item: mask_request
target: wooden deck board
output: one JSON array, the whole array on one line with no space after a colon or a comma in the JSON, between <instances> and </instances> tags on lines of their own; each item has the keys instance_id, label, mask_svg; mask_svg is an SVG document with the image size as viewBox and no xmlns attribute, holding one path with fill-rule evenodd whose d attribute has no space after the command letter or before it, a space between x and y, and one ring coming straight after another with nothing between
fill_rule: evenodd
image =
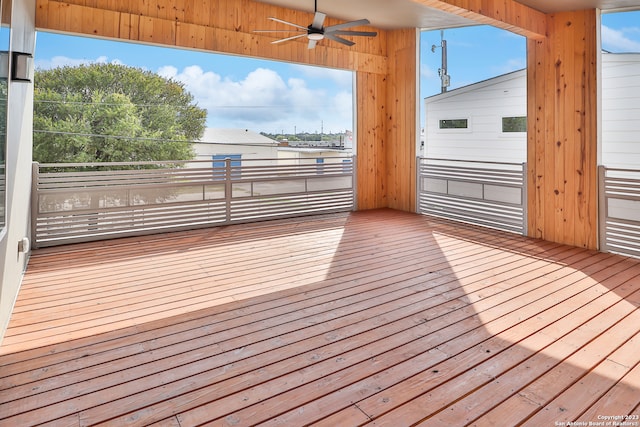
<instances>
[{"instance_id":1,"label":"wooden deck board","mask_svg":"<svg viewBox=\"0 0 640 427\"><path fill-rule=\"evenodd\" d=\"M174 426L207 425L478 425L552 425L556 421L595 421L599 415L637 414L640 403L640 262L632 260L392 210L372 211L284 220L44 249L34 252L0 354L0 425L143 425Z\"/></svg>"}]
</instances>

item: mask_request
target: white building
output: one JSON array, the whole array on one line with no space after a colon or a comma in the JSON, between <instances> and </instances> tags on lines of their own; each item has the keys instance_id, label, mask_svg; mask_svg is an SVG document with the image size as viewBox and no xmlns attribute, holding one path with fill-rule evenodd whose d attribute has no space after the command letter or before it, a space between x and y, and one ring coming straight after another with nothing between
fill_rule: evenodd
<instances>
[{"instance_id":1,"label":"white building","mask_svg":"<svg viewBox=\"0 0 640 427\"><path fill-rule=\"evenodd\" d=\"M640 168L640 52L631 54L602 54L602 90L601 131L602 137L601 164L608 167L617 168L629 168L636 169Z\"/></svg>"},{"instance_id":2,"label":"white building","mask_svg":"<svg viewBox=\"0 0 640 427\"><path fill-rule=\"evenodd\" d=\"M430 97L425 99L425 143L421 154L425 157L464 160L512 162L517 163L524 162L526 158L526 120L527 110L526 79L526 70L520 70ZM519 123L525 126L505 127L511 131L505 132L502 125L503 121L508 124Z\"/></svg>"},{"instance_id":3,"label":"white building","mask_svg":"<svg viewBox=\"0 0 640 427\"><path fill-rule=\"evenodd\" d=\"M250 130L246 129L228 128L207 128L199 142L193 143L193 148L195 152L195 160L204 160L218 162L222 162L225 158L229 158L234 162L240 162L244 160L273 159L277 158L278 154L277 147L278 143L272 139ZM252 162L253 165L262 164L259 162Z\"/></svg>"},{"instance_id":4,"label":"white building","mask_svg":"<svg viewBox=\"0 0 640 427\"><path fill-rule=\"evenodd\" d=\"M325 147L319 148L280 146L278 142L258 133L246 129L228 128L206 128L202 138L193 144L195 155L194 159L200 163L190 163L187 167L201 167L202 162L212 162L221 166L228 157L233 165L242 165L245 160L252 166L269 165L277 164L279 160L286 162L282 164L323 163L337 163L351 160L351 152Z\"/></svg>"},{"instance_id":5,"label":"white building","mask_svg":"<svg viewBox=\"0 0 640 427\"><path fill-rule=\"evenodd\" d=\"M527 113L526 70L521 70L430 97L425 99L426 124L424 148L420 154L425 157L464 160L494 161L520 163L526 161L526 119ZM600 164L616 168L640 168L640 54L620 54L602 53L601 142Z\"/></svg>"},{"instance_id":6,"label":"white building","mask_svg":"<svg viewBox=\"0 0 640 427\"><path fill-rule=\"evenodd\" d=\"M323 163L337 163L351 161L352 153L347 151L327 148L314 148L292 147L278 147L278 159L288 159L297 160L297 163L318 163L318 158L322 158Z\"/></svg>"}]
</instances>

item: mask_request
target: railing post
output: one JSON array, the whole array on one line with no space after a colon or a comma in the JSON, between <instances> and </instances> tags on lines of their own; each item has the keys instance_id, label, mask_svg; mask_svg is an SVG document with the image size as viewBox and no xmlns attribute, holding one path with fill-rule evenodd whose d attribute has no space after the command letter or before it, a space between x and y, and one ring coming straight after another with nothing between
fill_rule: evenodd
<instances>
[{"instance_id":1,"label":"railing post","mask_svg":"<svg viewBox=\"0 0 640 427\"><path fill-rule=\"evenodd\" d=\"M415 206L414 208L416 213L421 213L420 210L420 203L421 185L420 168L421 162L421 158L420 156L416 156L416 169L415 167L416 175L416 183L415 192L416 190L415 199Z\"/></svg>"},{"instance_id":2,"label":"railing post","mask_svg":"<svg viewBox=\"0 0 640 427\"><path fill-rule=\"evenodd\" d=\"M351 163L352 169L351 168L352 178L352 183L353 205L353 211L357 211L357 188L358 190L357 183L357 167L356 160L357 162L357 157L356 155L352 155L352 165Z\"/></svg>"},{"instance_id":3,"label":"railing post","mask_svg":"<svg viewBox=\"0 0 640 427\"><path fill-rule=\"evenodd\" d=\"M231 201L232 197L231 164L231 158L227 157L225 160L225 197L226 217L226 221L228 224L231 220Z\"/></svg>"},{"instance_id":4,"label":"railing post","mask_svg":"<svg viewBox=\"0 0 640 427\"><path fill-rule=\"evenodd\" d=\"M602 165L598 165L598 216L597 220L598 224L598 238L597 247L600 252L608 252L607 241L607 200L605 180L606 180L606 167Z\"/></svg>"},{"instance_id":5,"label":"railing post","mask_svg":"<svg viewBox=\"0 0 640 427\"><path fill-rule=\"evenodd\" d=\"M522 165L522 209L523 215L522 222L523 236L528 236L528 169L527 162L523 162Z\"/></svg>"},{"instance_id":6,"label":"railing post","mask_svg":"<svg viewBox=\"0 0 640 427\"><path fill-rule=\"evenodd\" d=\"M38 192L39 174L39 162L32 162L32 174L31 197L31 206L30 225L31 235L30 237L31 241L31 245L34 249L38 248L37 229L37 220L39 212L39 196Z\"/></svg>"}]
</instances>

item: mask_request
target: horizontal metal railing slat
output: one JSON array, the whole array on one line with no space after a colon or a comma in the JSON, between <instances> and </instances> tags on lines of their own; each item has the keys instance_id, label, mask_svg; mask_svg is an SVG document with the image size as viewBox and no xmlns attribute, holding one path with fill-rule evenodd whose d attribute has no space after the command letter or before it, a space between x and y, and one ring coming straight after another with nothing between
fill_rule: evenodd
<instances>
[{"instance_id":1,"label":"horizontal metal railing slat","mask_svg":"<svg viewBox=\"0 0 640 427\"><path fill-rule=\"evenodd\" d=\"M600 250L632 257L640 258L640 170L612 168L599 166L600 242Z\"/></svg>"},{"instance_id":2,"label":"horizontal metal railing slat","mask_svg":"<svg viewBox=\"0 0 640 427\"><path fill-rule=\"evenodd\" d=\"M128 221L137 219L135 215L144 215L144 221L152 221L156 219L169 219L178 216L207 214L205 215L210 215L217 210L224 213L225 205L216 206L188 206L181 209L176 208L169 210L160 210L148 209L136 211L132 210L104 211L97 213L74 214L73 218L66 218L58 216L39 217L37 224L51 224L48 228L50 232L54 231L57 224L68 224L69 226L84 227L89 227L93 226L100 221L104 222L109 221L106 225L123 219Z\"/></svg>"},{"instance_id":3,"label":"horizontal metal railing slat","mask_svg":"<svg viewBox=\"0 0 640 427\"><path fill-rule=\"evenodd\" d=\"M353 210L355 206L354 169L355 156L324 159L325 163L318 163L312 158L307 164L294 160L270 159L242 160L242 166L231 165L231 159L227 159L225 167L214 166L210 161L195 162L197 167L185 168L186 162L144 162L145 167L166 165L170 167L151 169L133 169L138 163L34 165L33 194L32 243L37 247L211 226L304 215L321 214ZM127 170L108 170L122 166Z\"/></svg>"},{"instance_id":4,"label":"horizontal metal railing slat","mask_svg":"<svg viewBox=\"0 0 640 427\"><path fill-rule=\"evenodd\" d=\"M418 211L422 213L521 234L526 234L526 164L487 162L474 162L440 159L418 158Z\"/></svg>"}]
</instances>

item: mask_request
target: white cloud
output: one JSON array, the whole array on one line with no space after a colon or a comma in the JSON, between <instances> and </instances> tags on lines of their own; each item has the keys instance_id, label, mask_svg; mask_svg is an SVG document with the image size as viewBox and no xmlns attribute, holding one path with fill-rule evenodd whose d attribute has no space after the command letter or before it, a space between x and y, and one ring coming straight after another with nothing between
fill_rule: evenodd
<instances>
[{"instance_id":1,"label":"white cloud","mask_svg":"<svg viewBox=\"0 0 640 427\"><path fill-rule=\"evenodd\" d=\"M181 69L173 65L166 65L156 69L159 75L182 82L187 90L193 95L197 104L208 111L207 125L213 127L237 127L269 132L294 132L294 128L299 132L311 132L320 131L321 126L325 132L337 132L353 128L351 91L354 75L348 71L295 65L291 66L296 76L285 80L278 72L265 67L257 68L242 77L226 77L213 71L206 71L199 65L187 66ZM40 59L36 61L36 68L41 69L97 63L124 63L101 55L95 58L72 58L65 56L55 56L49 59Z\"/></svg>"},{"instance_id":2,"label":"white cloud","mask_svg":"<svg viewBox=\"0 0 640 427\"><path fill-rule=\"evenodd\" d=\"M157 74L165 78L175 78L178 73L178 69L176 67L167 65L167 66L160 67L157 72Z\"/></svg>"},{"instance_id":3,"label":"white cloud","mask_svg":"<svg viewBox=\"0 0 640 427\"><path fill-rule=\"evenodd\" d=\"M106 56L99 56L94 59L84 58L80 59L76 58L71 58L64 56L55 56L50 59L42 60L40 59L35 61L35 67L38 69L50 69L59 67L70 66L77 66L86 64L103 63L122 63L116 59L109 61Z\"/></svg>"},{"instance_id":4,"label":"white cloud","mask_svg":"<svg viewBox=\"0 0 640 427\"><path fill-rule=\"evenodd\" d=\"M616 30L606 26L602 25L601 33L603 49L612 52L640 52L640 40L634 40L628 36L632 34L640 34L640 27L624 28L620 30Z\"/></svg>"},{"instance_id":5,"label":"white cloud","mask_svg":"<svg viewBox=\"0 0 640 427\"><path fill-rule=\"evenodd\" d=\"M274 132L295 132L313 132L321 130L321 125L325 132L336 132L352 128L352 109L351 92L342 91L332 95L326 89L311 89L304 78L289 78L286 82L276 71L266 68L257 68L240 79L225 78L212 71L204 71L200 66L192 65L180 70L172 66L164 66L157 71L160 75L182 82L187 90L193 95L198 105L208 110L208 127L244 127L259 131Z\"/></svg>"}]
</instances>

